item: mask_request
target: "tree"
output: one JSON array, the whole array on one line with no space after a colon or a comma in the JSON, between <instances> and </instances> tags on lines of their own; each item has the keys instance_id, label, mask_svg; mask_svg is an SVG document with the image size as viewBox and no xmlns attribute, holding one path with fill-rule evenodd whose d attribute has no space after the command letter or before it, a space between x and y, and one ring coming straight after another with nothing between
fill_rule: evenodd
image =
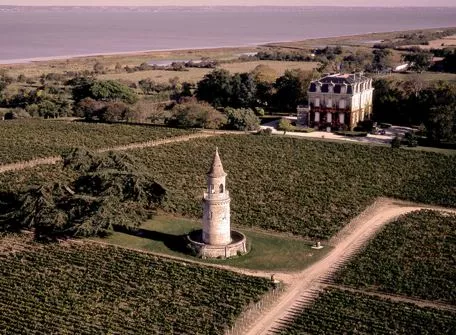
<instances>
[{"instance_id":1,"label":"tree","mask_svg":"<svg viewBox=\"0 0 456 335\"><path fill-rule=\"evenodd\" d=\"M453 51L448 53L445 57L445 58L443 62L443 69L445 72L456 73L456 49L453 49Z\"/></svg>"},{"instance_id":2,"label":"tree","mask_svg":"<svg viewBox=\"0 0 456 335\"><path fill-rule=\"evenodd\" d=\"M431 112L426 124L428 138L435 143L439 143L443 140L451 140L455 138L456 130L456 105L442 105L431 108Z\"/></svg>"},{"instance_id":3,"label":"tree","mask_svg":"<svg viewBox=\"0 0 456 335\"><path fill-rule=\"evenodd\" d=\"M166 122L168 125L186 128L200 128L217 129L222 127L226 122L226 116L214 109L213 107L206 103L187 102L189 103L177 104L172 110L172 115Z\"/></svg>"},{"instance_id":4,"label":"tree","mask_svg":"<svg viewBox=\"0 0 456 335\"><path fill-rule=\"evenodd\" d=\"M118 62L115 64L115 72L119 73L122 72L123 68L121 64Z\"/></svg>"},{"instance_id":5,"label":"tree","mask_svg":"<svg viewBox=\"0 0 456 335\"><path fill-rule=\"evenodd\" d=\"M234 130L245 131L250 131L259 129L260 124L260 120L252 109L243 109L245 108L238 109L230 108L226 108L224 111L227 116L227 121L226 128Z\"/></svg>"},{"instance_id":6,"label":"tree","mask_svg":"<svg viewBox=\"0 0 456 335\"><path fill-rule=\"evenodd\" d=\"M136 94L132 89L121 83L111 80L104 81L97 81L92 84L90 88L90 97L96 100L107 101L113 101L120 100L124 102L129 104L133 104L137 102L138 98Z\"/></svg>"},{"instance_id":7,"label":"tree","mask_svg":"<svg viewBox=\"0 0 456 335\"><path fill-rule=\"evenodd\" d=\"M117 81L110 80L100 81L96 81L92 78L88 77L76 77L66 83L72 86L72 90L73 98L76 103L85 98L91 98L100 101L117 101L119 100L129 104L134 104L138 99L136 93L130 88L124 84Z\"/></svg>"},{"instance_id":8,"label":"tree","mask_svg":"<svg viewBox=\"0 0 456 335\"><path fill-rule=\"evenodd\" d=\"M304 71L300 69L296 69L294 70L287 70L284 75L278 78L274 86L277 91L274 97L276 107L288 111L295 111L297 106L297 105L307 103L307 91L313 75L309 72Z\"/></svg>"},{"instance_id":9,"label":"tree","mask_svg":"<svg viewBox=\"0 0 456 335\"><path fill-rule=\"evenodd\" d=\"M251 74L257 83L274 83L277 78L278 78L278 74L276 70L269 66L267 65L261 64L257 66L256 66L254 70L251 71Z\"/></svg>"},{"instance_id":10,"label":"tree","mask_svg":"<svg viewBox=\"0 0 456 335\"><path fill-rule=\"evenodd\" d=\"M98 119L100 112L103 108L104 107L104 103L93 99L88 97L87 97L78 102L75 106L74 111L74 116L80 117L84 117L87 121L88 120Z\"/></svg>"},{"instance_id":11,"label":"tree","mask_svg":"<svg viewBox=\"0 0 456 335\"><path fill-rule=\"evenodd\" d=\"M159 84L152 80L148 78L147 79L143 79L138 82L139 89L140 88L143 92L145 94L151 94L155 92L159 92L164 88L163 85Z\"/></svg>"},{"instance_id":12,"label":"tree","mask_svg":"<svg viewBox=\"0 0 456 335\"><path fill-rule=\"evenodd\" d=\"M104 107L100 110L99 115L99 119L104 122L110 122L119 121L125 119L125 115L129 113L129 107L124 103L120 101L116 101L114 102L110 102L106 103Z\"/></svg>"},{"instance_id":13,"label":"tree","mask_svg":"<svg viewBox=\"0 0 456 335\"><path fill-rule=\"evenodd\" d=\"M59 116L58 110L58 106L53 102L49 100L44 100L38 104L38 109L39 115L45 118L54 118Z\"/></svg>"},{"instance_id":14,"label":"tree","mask_svg":"<svg viewBox=\"0 0 456 335\"><path fill-rule=\"evenodd\" d=\"M67 85L72 86L72 91L73 99L76 103L86 98L94 98L92 97L91 96L91 88L95 81L93 78L89 77L81 76L83 77L76 77L66 82Z\"/></svg>"},{"instance_id":15,"label":"tree","mask_svg":"<svg viewBox=\"0 0 456 335\"><path fill-rule=\"evenodd\" d=\"M96 74L101 74L105 73L105 68L103 64L101 62L97 61L94 65L93 69Z\"/></svg>"},{"instance_id":16,"label":"tree","mask_svg":"<svg viewBox=\"0 0 456 335\"><path fill-rule=\"evenodd\" d=\"M397 134L391 141L391 147L394 148L400 148L401 146L402 141L401 136L400 138Z\"/></svg>"},{"instance_id":17,"label":"tree","mask_svg":"<svg viewBox=\"0 0 456 335\"><path fill-rule=\"evenodd\" d=\"M236 74L232 77L231 89L232 93L232 97L230 99L230 106L237 108L242 107L253 107L256 102L256 83L252 74L246 73Z\"/></svg>"},{"instance_id":18,"label":"tree","mask_svg":"<svg viewBox=\"0 0 456 335\"><path fill-rule=\"evenodd\" d=\"M165 112L164 108L160 106L156 103L151 101L145 100L140 100L134 107L130 109L126 116L127 121L138 121L142 122L146 120L150 120L153 123L164 120L165 116Z\"/></svg>"},{"instance_id":19,"label":"tree","mask_svg":"<svg viewBox=\"0 0 456 335\"><path fill-rule=\"evenodd\" d=\"M133 229L137 227L152 214L154 210L163 200L167 191L149 175L147 170L127 155L118 153L96 154L80 149L75 149L63 157L63 170L71 170L71 179L67 182L46 183L28 189L18 195L14 195L10 212L3 216L2 221L3 229L15 230L23 228L34 228L36 239L52 239L58 237L74 237L105 236L111 233L115 227L121 227L125 229Z\"/></svg>"},{"instance_id":20,"label":"tree","mask_svg":"<svg viewBox=\"0 0 456 335\"><path fill-rule=\"evenodd\" d=\"M198 82L196 94L197 98L201 100L205 101L211 104L215 107L223 107L230 106L231 100L233 94L232 83L232 79L230 74L227 70L221 69L217 69L205 75L202 80Z\"/></svg>"},{"instance_id":21,"label":"tree","mask_svg":"<svg viewBox=\"0 0 456 335\"><path fill-rule=\"evenodd\" d=\"M283 118L279 121L278 128L278 130L283 131L285 135L287 131L292 131L294 130L294 126L291 123L289 119Z\"/></svg>"},{"instance_id":22,"label":"tree","mask_svg":"<svg viewBox=\"0 0 456 335\"><path fill-rule=\"evenodd\" d=\"M433 57L432 53L426 52L416 52L414 53L407 54L403 57L405 61L410 63L410 68L415 71L418 72L422 72L426 70L430 67L432 58Z\"/></svg>"},{"instance_id":23,"label":"tree","mask_svg":"<svg viewBox=\"0 0 456 335\"><path fill-rule=\"evenodd\" d=\"M391 68L392 64L392 62L391 58L392 54L390 50L388 49L377 49L373 50L373 59L372 64L371 66L373 71L383 71Z\"/></svg>"}]
</instances>

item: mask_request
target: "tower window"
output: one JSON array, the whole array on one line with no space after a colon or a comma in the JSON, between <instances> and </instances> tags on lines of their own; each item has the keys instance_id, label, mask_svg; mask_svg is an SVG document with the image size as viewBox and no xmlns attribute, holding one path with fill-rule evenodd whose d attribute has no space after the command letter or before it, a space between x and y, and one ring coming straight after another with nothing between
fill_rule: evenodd
<instances>
[{"instance_id":1,"label":"tower window","mask_svg":"<svg viewBox=\"0 0 456 335\"><path fill-rule=\"evenodd\" d=\"M224 188L223 184L220 184L219 189L219 193L223 193L224 192Z\"/></svg>"}]
</instances>

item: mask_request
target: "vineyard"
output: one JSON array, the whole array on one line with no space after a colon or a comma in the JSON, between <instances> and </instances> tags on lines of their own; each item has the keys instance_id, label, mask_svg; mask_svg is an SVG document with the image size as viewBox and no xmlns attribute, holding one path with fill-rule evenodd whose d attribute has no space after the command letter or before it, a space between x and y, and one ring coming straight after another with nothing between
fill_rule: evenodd
<instances>
[{"instance_id":1,"label":"vineyard","mask_svg":"<svg viewBox=\"0 0 456 335\"><path fill-rule=\"evenodd\" d=\"M0 122L0 165L20 161L28 160L36 158L57 155L72 147L83 147L93 149L127 144L135 142L149 141L181 135L188 134L189 131L168 128L141 126L135 126L116 124L111 125L105 124L91 124L75 122L32 120L18 120L16 121Z\"/></svg>"},{"instance_id":2,"label":"vineyard","mask_svg":"<svg viewBox=\"0 0 456 335\"><path fill-rule=\"evenodd\" d=\"M258 301L269 288L269 280L236 274L231 272L162 259L149 255L117 248L85 243L74 243L39 245L30 242L25 244L16 243L16 250L0 250L0 259L2 263L0 270L0 289L2 298L0 302L0 334L209 334L219 334L232 325L235 319L248 304Z\"/></svg>"},{"instance_id":3,"label":"vineyard","mask_svg":"<svg viewBox=\"0 0 456 335\"><path fill-rule=\"evenodd\" d=\"M353 293L336 289L326 289L310 307L302 312L295 321L279 334L287 334L452 334L456 328L456 314L435 309L417 307L413 304L392 302L392 301L369 296L361 293Z\"/></svg>"},{"instance_id":4,"label":"vineyard","mask_svg":"<svg viewBox=\"0 0 456 335\"><path fill-rule=\"evenodd\" d=\"M165 210L193 217L201 217L200 199L206 185L205 174L210 164L215 146L219 147L225 170L228 174L227 184L232 196L232 222L236 224L292 233L307 237L329 238L379 196L387 196L427 203L456 206L456 193L454 187L456 183L456 156L404 150L395 150L385 147L357 145L287 138L258 136L224 136L170 145L131 152L147 165L149 172L169 190L168 202Z\"/></svg>"},{"instance_id":5,"label":"vineyard","mask_svg":"<svg viewBox=\"0 0 456 335\"><path fill-rule=\"evenodd\" d=\"M227 135L204 139L200 139L129 152L145 165L152 176L169 191L163 210L194 218L201 217L201 198L206 186L205 174L210 165L215 146L219 147L224 167L228 174L227 184L232 196L232 220L234 224L296 234L305 237L324 239L331 237L379 196L385 196L447 206L456 206L456 193L454 187L456 183L456 156L405 150L396 150L386 147L316 141L279 137ZM0 183L5 191L10 190L48 178L61 179L54 168L45 167L38 169L0 175Z\"/></svg>"},{"instance_id":6,"label":"vineyard","mask_svg":"<svg viewBox=\"0 0 456 335\"><path fill-rule=\"evenodd\" d=\"M364 251L351 262L341 269L334 280L338 283L370 291L378 291L440 301L456 305L456 292L455 288L456 268L455 258L456 250L456 215L442 214L432 211L423 210L406 215L391 223L370 243Z\"/></svg>"}]
</instances>

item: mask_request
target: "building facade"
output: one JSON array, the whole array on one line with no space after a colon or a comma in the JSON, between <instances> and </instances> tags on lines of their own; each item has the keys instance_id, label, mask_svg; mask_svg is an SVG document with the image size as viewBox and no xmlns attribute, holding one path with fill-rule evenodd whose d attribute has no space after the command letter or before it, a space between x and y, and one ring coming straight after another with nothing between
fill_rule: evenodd
<instances>
[{"instance_id":1,"label":"building facade","mask_svg":"<svg viewBox=\"0 0 456 335\"><path fill-rule=\"evenodd\" d=\"M311 82L308 91L308 98L309 104L308 108L298 107L298 125L321 129L326 129L331 128L332 130L353 129L361 121L370 119L372 112L372 102L374 89L372 85L372 79L366 77L361 73L356 73L352 74L332 74Z\"/></svg>"}]
</instances>

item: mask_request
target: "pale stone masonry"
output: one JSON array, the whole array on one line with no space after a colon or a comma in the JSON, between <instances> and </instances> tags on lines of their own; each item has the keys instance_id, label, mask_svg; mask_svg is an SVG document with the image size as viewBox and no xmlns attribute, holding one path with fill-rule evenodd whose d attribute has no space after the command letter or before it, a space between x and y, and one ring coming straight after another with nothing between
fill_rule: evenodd
<instances>
[{"instance_id":1,"label":"pale stone masonry","mask_svg":"<svg viewBox=\"0 0 456 335\"><path fill-rule=\"evenodd\" d=\"M246 240L246 236L240 232L231 229L230 214L230 194L226 187L226 174L223 168L217 147L215 152L211 166L206 175L207 179L207 190L204 194L203 199L203 210L202 229L190 232L187 237L191 250L197 257L206 258L227 258L240 256L248 252Z\"/></svg>"},{"instance_id":2,"label":"pale stone masonry","mask_svg":"<svg viewBox=\"0 0 456 335\"><path fill-rule=\"evenodd\" d=\"M353 129L361 121L370 119L372 112L373 87L371 78L366 77L361 73L356 73L352 74L332 74L311 82L308 91L308 96L309 108L298 108L298 124L319 129L327 129L329 126L332 130Z\"/></svg>"},{"instance_id":3,"label":"pale stone masonry","mask_svg":"<svg viewBox=\"0 0 456 335\"><path fill-rule=\"evenodd\" d=\"M207 175L207 192L204 193L203 204L203 242L209 245L226 245L231 243L230 210L230 197L229 192L226 188L226 178L227 174L224 171L217 147L211 167Z\"/></svg>"}]
</instances>

